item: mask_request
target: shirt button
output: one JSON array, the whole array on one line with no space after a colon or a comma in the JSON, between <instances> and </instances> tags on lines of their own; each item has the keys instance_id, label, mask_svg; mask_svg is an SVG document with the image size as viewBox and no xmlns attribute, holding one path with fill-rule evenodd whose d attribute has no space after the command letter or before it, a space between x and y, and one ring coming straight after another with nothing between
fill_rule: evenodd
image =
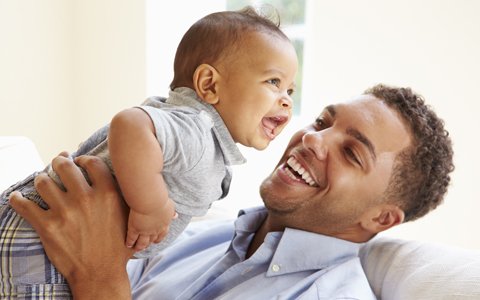
<instances>
[{"instance_id":1,"label":"shirt button","mask_svg":"<svg viewBox=\"0 0 480 300\"><path fill-rule=\"evenodd\" d=\"M272 265L272 270L273 272L277 272L280 271L280 266L276 264Z\"/></svg>"}]
</instances>

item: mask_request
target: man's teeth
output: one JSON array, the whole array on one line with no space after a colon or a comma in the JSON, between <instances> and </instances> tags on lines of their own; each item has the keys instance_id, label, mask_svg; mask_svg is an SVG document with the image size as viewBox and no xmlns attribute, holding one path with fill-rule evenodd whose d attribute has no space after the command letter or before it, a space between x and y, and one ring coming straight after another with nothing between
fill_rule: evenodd
<instances>
[{"instance_id":1,"label":"man's teeth","mask_svg":"<svg viewBox=\"0 0 480 300\"><path fill-rule=\"evenodd\" d=\"M287 165L301 176L301 177L307 184L311 186L315 186L316 184L314 180L312 178L309 172L304 169L298 162L294 157L290 157L287 161Z\"/></svg>"}]
</instances>

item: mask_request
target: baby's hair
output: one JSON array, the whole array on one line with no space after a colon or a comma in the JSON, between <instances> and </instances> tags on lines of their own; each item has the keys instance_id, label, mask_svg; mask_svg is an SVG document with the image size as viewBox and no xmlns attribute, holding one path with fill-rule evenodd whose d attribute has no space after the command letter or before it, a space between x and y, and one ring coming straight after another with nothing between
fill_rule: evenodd
<instances>
[{"instance_id":1,"label":"baby's hair","mask_svg":"<svg viewBox=\"0 0 480 300\"><path fill-rule=\"evenodd\" d=\"M213 65L220 59L225 59L227 55L234 54L237 49L241 49L242 45L242 41L248 33L255 32L260 32L288 40L287 36L280 30L280 24L278 13L273 9L258 9L248 6L238 11L227 11L212 13L202 18L192 25L184 35L178 46L175 57L174 64L174 77L170 85L170 89L173 90L178 87L188 87L193 88L193 75L197 67L203 63Z\"/></svg>"}]
</instances>

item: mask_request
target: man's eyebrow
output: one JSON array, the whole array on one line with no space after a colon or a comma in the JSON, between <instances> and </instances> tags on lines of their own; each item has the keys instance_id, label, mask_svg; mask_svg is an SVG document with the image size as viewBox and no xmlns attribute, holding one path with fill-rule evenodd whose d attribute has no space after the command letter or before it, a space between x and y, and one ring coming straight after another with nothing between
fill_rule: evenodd
<instances>
[{"instance_id":1,"label":"man's eyebrow","mask_svg":"<svg viewBox=\"0 0 480 300\"><path fill-rule=\"evenodd\" d=\"M372 143L366 136L356 129L351 127L348 127L346 131L347 133L356 139L367 147L373 160L376 161L376 153L374 145ZM334 105L329 105L325 107L325 110L333 117L335 117L337 113L336 109Z\"/></svg>"},{"instance_id":2,"label":"man's eyebrow","mask_svg":"<svg viewBox=\"0 0 480 300\"><path fill-rule=\"evenodd\" d=\"M335 117L336 113L336 110L334 105L329 105L325 107L325 111L326 109L332 117Z\"/></svg>"},{"instance_id":3,"label":"man's eyebrow","mask_svg":"<svg viewBox=\"0 0 480 300\"><path fill-rule=\"evenodd\" d=\"M368 138L359 131L357 129L350 127L348 127L346 131L347 133L348 134L352 136L360 142L366 146L370 153L373 160L376 161L376 154L374 145L371 142Z\"/></svg>"}]
</instances>

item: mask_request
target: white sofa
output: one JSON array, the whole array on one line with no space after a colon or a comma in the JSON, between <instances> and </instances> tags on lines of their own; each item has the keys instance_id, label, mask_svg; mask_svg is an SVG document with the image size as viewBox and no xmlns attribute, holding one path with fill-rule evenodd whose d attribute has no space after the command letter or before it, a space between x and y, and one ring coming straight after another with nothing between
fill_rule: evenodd
<instances>
[{"instance_id":1,"label":"white sofa","mask_svg":"<svg viewBox=\"0 0 480 300\"><path fill-rule=\"evenodd\" d=\"M396 239L385 237L377 237L365 245L362 249L360 255L367 276L375 293L379 299L392 300L403 300L476 299L480 299L480 252L447 245L428 243L417 241ZM4 189L13 183L34 171L43 168L43 164L33 143L25 137L0 137L0 190ZM197 223L196 228L200 228L203 226ZM203 225L208 227L212 223Z\"/></svg>"},{"instance_id":2,"label":"white sofa","mask_svg":"<svg viewBox=\"0 0 480 300\"><path fill-rule=\"evenodd\" d=\"M44 164L35 146L31 140L25 137L19 136L0 136L0 191L4 190L14 183L24 178L34 171L43 169Z\"/></svg>"},{"instance_id":3,"label":"white sofa","mask_svg":"<svg viewBox=\"0 0 480 300\"><path fill-rule=\"evenodd\" d=\"M398 300L425 300L480 299L480 252L447 245L383 237L374 239L367 243L361 250L361 258L363 266L372 288L379 299Z\"/></svg>"}]
</instances>

